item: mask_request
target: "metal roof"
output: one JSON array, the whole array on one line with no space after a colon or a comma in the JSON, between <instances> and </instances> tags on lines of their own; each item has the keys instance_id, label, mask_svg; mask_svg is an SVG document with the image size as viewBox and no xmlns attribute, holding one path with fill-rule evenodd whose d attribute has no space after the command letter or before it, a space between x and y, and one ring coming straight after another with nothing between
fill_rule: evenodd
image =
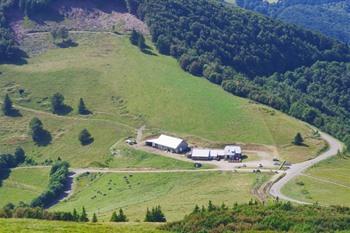
<instances>
[{"instance_id":1,"label":"metal roof","mask_svg":"<svg viewBox=\"0 0 350 233\"><path fill-rule=\"evenodd\" d=\"M231 155L240 154L242 153L241 148L240 146L226 146L225 149L224 149L227 155Z\"/></svg>"},{"instance_id":2,"label":"metal roof","mask_svg":"<svg viewBox=\"0 0 350 233\"><path fill-rule=\"evenodd\" d=\"M195 158L209 158L210 156L210 150L208 149L193 149L192 152L191 156Z\"/></svg>"},{"instance_id":3,"label":"metal roof","mask_svg":"<svg viewBox=\"0 0 350 233\"><path fill-rule=\"evenodd\" d=\"M161 134L163 135L158 136L160 137L156 139L147 140L146 142L150 143L154 143L159 145L162 146L167 147L173 149L177 149L178 147L184 140L179 138L169 136L165 135Z\"/></svg>"}]
</instances>

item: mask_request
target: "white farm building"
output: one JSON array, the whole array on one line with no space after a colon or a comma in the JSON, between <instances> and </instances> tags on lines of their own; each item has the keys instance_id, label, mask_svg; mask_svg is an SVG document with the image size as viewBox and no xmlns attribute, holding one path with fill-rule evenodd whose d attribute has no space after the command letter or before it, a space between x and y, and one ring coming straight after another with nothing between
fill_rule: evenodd
<instances>
[{"instance_id":1,"label":"white farm building","mask_svg":"<svg viewBox=\"0 0 350 233\"><path fill-rule=\"evenodd\" d=\"M241 147L237 146L226 146L223 150L221 149L202 149L194 148L191 153L191 158L194 160L217 160L224 159L232 161L240 161L242 157L242 152Z\"/></svg>"},{"instance_id":2,"label":"white farm building","mask_svg":"<svg viewBox=\"0 0 350 233\"><path fill-rule=\"evenodd\" d=\"M178 138L165 135L161 134L158 138L148 140L145 142L147 146L151 146L158 149L167 151L175 153L183 153L188 151L188 145L185 140Z\"/></svg>"}]
</instances>

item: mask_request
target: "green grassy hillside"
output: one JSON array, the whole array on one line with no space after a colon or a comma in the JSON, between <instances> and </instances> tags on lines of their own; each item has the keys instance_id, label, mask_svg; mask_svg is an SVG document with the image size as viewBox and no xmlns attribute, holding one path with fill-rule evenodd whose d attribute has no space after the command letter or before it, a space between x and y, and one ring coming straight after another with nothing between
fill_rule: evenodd
<instances>
[{"instance_id":1,"label":"green grassy hillside","mask_svg":"<svg viewBox=\"0 0 350 233\"><path fill-rule=\"evenodd\" d=\"M84 205L90 213L95 212L101 219L108 220L115 209L123 208L131 221L143 220L147 209L159 204L169 221L179 220L186 214L190 213L193 209L195 204L202 205L206 205L209 199L217 203L224 203L231 206L236 202L245 203L249 201L253 196L250 191L255 185L259 185L270 177L269 175L241 174L214 172L199 172L193 173L131 174L96 174L84 175L79 178L74 188L74 194L69 200L61 203L54 207L53 210L70 210L74 208L80 209Z\"/></svg>"},{"instance_id":2,"label":"green grassy hillside","mask_svg":"<svg viewBox=\"0 0 350 233\"><path fill-rule=\"evenodd\" d=\"M139 233L165 233L169 231L164 231L158 230L156 224L123 224L101 223L90 224L84 223L59 222L55 221L44 221L25 219L0 219L0 232L5 232L10 233L14 232L29 233L73 233L71 232L78 233Z\"/></svg>"},{"instance_id":3,"label":"green grassy hillside","mask_svg":"<svg viewBox=\"0 0 350 233\"><path fill-rule=\"evenodd\" d=\"M30 203L33 199L41 194L46 188L48 184L49 176L49 168L39 168L31 169L23 168L19 168L11 171L8 178L2 182L2 186L0 186L0 207L1 207L10 202L14 204L18 204L21 200L26 203Z\"/></svg>"},{"instance_id":4,"label":"green grassy hillside","mask_svg":"<svg viewBox=\"0 0 350 233\"><path fill-rule=\"evenodd\" d=\"M22 111L25 117L10 119L0 116L2 129L0 139L1 150L10 149L21 144L32 154L41 159L62 157L75 165L80 164L86 166L93 162L109 159L109 147L126 136L135 135L135 129L144 124L153 132L169 132L196 140L207 140L215 142L228 143L237 142L263 144L276 146L282 156L293 159L296 152L303 159L317 152L323 144L318 140L307 137L312 135L311 130L303 123L271 109L231 95L202 79L193 77L181 70L175 59L158 54L150 55L142 53L135 47L130 44L127 37L95 33L76 33L72 35L78 43L78 47L63 49L52 49L40 55L29 59L27 64L19 66L13 65L0 65L0 85L1 93L8 92L17 104L41 111L49 111L49 97L59 90L66 98L66 103L75 108L69 117L77 117L76 108L79 98L83 96L88 108L95 114L87 120L68 118L59 118L40 113L29 113ZM37 148L26 135L27 123L33 115L39 116L54 135L53 143L47 147ZM97 141L90 146L82 148L76 138L81 128L88 128ZM306 137L309 147L297 148L290 143L297 132L301 132ZM24 95L20 96L18 90L24 88ZM41 43L49 43L44 35Z\"/></svg>"},{"instance_id":5,"label":"green grassy hillside","mask_svg":"<svg viewBox=\"0 0 350 233\"><path fill-rule=\"evenodd\" d=\"M310 169L303 175L298 177L287 184L282 190L285 194L298 200L312 203L317 202L324 205L339 205L350 206L350 181L349 177L350 171L350 160L349 156L344 158L333 158L316 165Z\"/></svg>"}]
</instances>

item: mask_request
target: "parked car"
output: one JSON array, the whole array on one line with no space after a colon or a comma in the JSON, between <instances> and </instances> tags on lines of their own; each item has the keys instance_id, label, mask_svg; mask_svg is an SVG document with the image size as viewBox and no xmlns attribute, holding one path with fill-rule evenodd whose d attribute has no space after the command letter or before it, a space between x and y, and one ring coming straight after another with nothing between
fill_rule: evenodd
<instances>
[{"instance_id":1,"label":"parked car","mask_svg":"<svg viewBox=\"0 0 350 233\"><path fill-rule=\"evenodd\" d=\"M273 165L278 166L282 165L281 164L280 162L276 162L274 163L273 164Z\"/></svg>"},{"instance_id":2,"label":"parked car","mask_svg":"<svg viewBox=\"0 0 350 233\"><path fill-rule=\"evenodd\" d=\"M201 168L202 166L202 164L200 163L195 163L194 166L196 168Z\"/></svg>"},{"instance_id":3,"label":"parked car","mask_svg":"<svg viewBox=\"0 0 350 233\"><path fill-rule=\"evenodd\" d=\"M130 139L125 140L125 144L126 143L130 145L134 145L137 144L136 140L132 138L128 138Z\"/></svg>"},{"instance_id":4,"label":"parked car","mask_svg":"<svg viewBox=\"0 0 350 233\"><path fill-rule=\"evenodd\" d=\"M279 162L279 159L277 158L273 158L274 163L275 162Z\"/></svg>"}]
</instances>

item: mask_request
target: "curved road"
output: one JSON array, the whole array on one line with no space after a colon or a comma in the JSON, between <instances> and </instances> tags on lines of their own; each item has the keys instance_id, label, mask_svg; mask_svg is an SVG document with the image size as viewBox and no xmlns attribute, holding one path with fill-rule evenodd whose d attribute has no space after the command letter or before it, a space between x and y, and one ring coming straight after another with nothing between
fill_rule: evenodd
<instances>
[{"instance_id":1,"label":"curved road","mask_svg":"<svg viewBox=\"0 0 350 233\"><path fill-rule=\"evenodd\" d=\"M270 189L269 193L274 197L288 201L295 202L301 204L311 204L311 203L300 201L289 197L281 193L281 188L285 185L290 181L297 176L302 174L305 170L316 164L337 154L337 152L343 150L343 144L339 141L331 136L325 133L320 132L322 138L327 142L329 146L328 150L324 152L315 158L298 164L294 164L285 172L285 176L273 184Z\"/></svg>"}]
</instances>

